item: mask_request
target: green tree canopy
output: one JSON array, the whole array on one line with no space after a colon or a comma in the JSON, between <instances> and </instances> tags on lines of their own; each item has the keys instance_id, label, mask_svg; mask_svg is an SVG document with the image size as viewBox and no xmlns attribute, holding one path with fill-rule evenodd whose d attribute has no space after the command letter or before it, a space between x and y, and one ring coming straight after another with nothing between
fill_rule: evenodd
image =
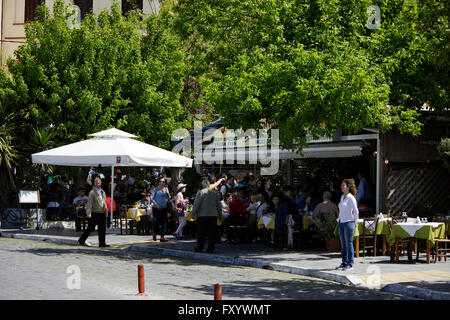
<instances>
[{"instance_id":1,"label":"green tree canopy","mask_svg":"<svg viewBox=\"0 0 450 320\"><path fill-rule=\"evenodd\" d=\"M184 53L176 36L161 23L158 14L144 19L139 11L132 11L124 17L116 2L110 11L104 10L99 15L91 14L85 16L78 28L72 28L68 18L72 15L62 0L56 0L52 12L44 4L38 8L37 21L25 24L26 42L8 60L6 68L0 70L0 130L2 134L0 140L0 180L5 188L0 191L0 202L13 206L15 195L13 191L24 184L29 187L39 181L39 173L47 167L32 166L30 154L64 144L86 139L87 135L113 126L136 135L145 142L164 148L169 148L171 134L175 129L189 126L189 119L180 103L184 88ZM18 166L14 181L12 173L12 160Z\"/></svg>"},{"instance_id":2,"label":"green tree canopy","mask_svg":"<svg viewBox=\"0 0 450 320\"><path fill-rule=\"evenodd\" d=\"M421 127L416 110L425 104L444 112L448 102L448 78L442 74L447 62L443 49L448 50L448 23L447 8L439 1L425 1L418 4L401 0L386 0L377 3L381 10L381 29L369 29L365 26L370 17L367 10L373 1L347 0L322 1L316 0L179 0L173 7L167 21L184 40L192 64L190 73L199 79L206 94L204 102L214 107L223 117L225 125L232 127L259 128L261 118L280 130L281 144L291 148L294 142L304 146L308 134L315 136L330 135L339 127L349 132L356 132L367 126L373 126L385 131L395 125L403 132L418 134Z\"/></svg>"},{"instance_id":3,"label":"green tree canopy","mask_svg":"<svg viewBox=\"0 0 450 320\"><path fill-rule=\"evenodd\" d=\"M52 126L60 142L71 142L87 137L88 134L114 126L137 135L146 142L163 147L169 147L171 132L187 122L179 101L183 88L183 52L179 49L177 40L159 25L157 16L151 16L143 22L137 12L124 17L118 5L114 4L110 13L105 10L98 15L90 14L83 19L80 28L69 28L67 17L71 14L66 11L63 1L56 1L52 13L43 5L38 10L38 20L26 25L26 44L20 47L8 62L8 69L12 81L1 89L9 92L12 96L10 107L16 110L16 114L21 120L21 128L23 135L32 132L31 128L47 128Z\"/></svg>"}]
</instances>

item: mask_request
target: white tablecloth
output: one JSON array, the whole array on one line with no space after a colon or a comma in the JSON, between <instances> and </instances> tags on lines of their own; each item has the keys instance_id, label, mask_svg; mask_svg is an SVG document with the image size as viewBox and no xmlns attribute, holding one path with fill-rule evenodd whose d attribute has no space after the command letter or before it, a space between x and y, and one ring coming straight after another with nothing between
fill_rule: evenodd
<instances>
[{"instance_id":1,"label":"white tablecloth","mask_svg":"<svg viewBox=\"0 0 450 320\"><path fill-rule=\"evenodd\" d=\"M393 218L380 218L378 221L378 222L385 221L389 221ZM363 219L358 219L357 222L359 223L361 223L365 220Z\"/></svg>"},{"instance_id":2,"label":"white tablecloth","mask_svg":"<svg viewBox=\"0 0 450 320\"><path fill-rule=\"evenodd\" d=\"M372 232L375 232L375 225L373 221L366 221L365 226L365 228ZM389 221L393 219L391 218L380 218L378 221L379 224L382 221ZM363 223L364 221L364 219L359 219L358 218L357 223Z\"/></svg>"},{"instance_id":3,"label":"white tablecloth","mask_svg":"<svg viewBox=\"0 0 450 320\"><path fill-rule=\"evenodd\" d=\"M264 216L262 217L264 222L264 226L267 228L268 223L272 220L270 219L274 219L272 217Z\"/></svg>"},{"instance_id":4,"label":"white tablecloth","mask_svg":"<svg viewBox=\"0 0 450 320\"><path fill-rule=\"evenodd\" d=\"M413 223L407 222L409 223L400 223L396 224L398 225L404 230L412 237L414 237L415 233L420 229L423 227L428 225L434 227L432 228L437 228L442 223Z\"/></svg>"},{"instance_id":5,"label":"white tablecloth","mask_svg":"<svg viewBox=\"0 0 450 320\"><path fill-rule=\"evenodd\" d=\"M146 210L147 215L151 216L152 214L152 213L151 209L142 209L134 208L130 208L131 212L133 218L137 218L136 217L137 210Z\"/></svg>"}]
</instances>

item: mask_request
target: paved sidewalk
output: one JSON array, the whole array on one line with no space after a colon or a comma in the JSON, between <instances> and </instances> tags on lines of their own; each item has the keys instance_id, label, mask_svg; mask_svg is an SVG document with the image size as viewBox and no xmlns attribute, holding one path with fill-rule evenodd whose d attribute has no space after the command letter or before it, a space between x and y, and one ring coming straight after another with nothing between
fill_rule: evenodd
<instances>
[{"instance_id":1,"label":"paved sidewalk","mask_svg":"<svg viewBox=\"0 0 450 320\"><path fill-rule=\"evenodd\" d=\"M425 254L419 255L419 261L412 264L407 263L407 257L402 257L400 264L392 264L387 256L375 257L364 257L356 258L353 270L347 271L339 271L334 268L341 263L340 253L331 253L323 251L284 251L280 249L265 248L261 245L250 244L231 245L217 244L215 254L198 253L194 252L195 240L177 241L170 236L165 237L170 241L166 243L154 242L151 236L145 235L122 235L117 231L107 231L107 243L114 248L199 260L268 269L319 278L353 286L375 289L416 298L442 300L450 300L450 261L425 264ZM47 229L45 230L0 230L2 237L11 237L32 240L49 241L61 244L77 245L77 240L82 233L64 229ZM95 231L88 239L89 243L95 246L99 244L97 235Z\"/></svg>"}]
</instances>

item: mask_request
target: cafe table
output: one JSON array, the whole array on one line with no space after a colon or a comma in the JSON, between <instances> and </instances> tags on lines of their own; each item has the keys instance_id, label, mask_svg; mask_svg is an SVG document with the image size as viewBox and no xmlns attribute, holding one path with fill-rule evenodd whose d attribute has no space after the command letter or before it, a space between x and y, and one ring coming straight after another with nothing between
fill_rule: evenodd
<instances>
[{"instance_id":1,"label":"cafe table","mask_svg":"<svg viewBox=\"0 0 450 320\"><path fill-rule=\"evenodd\" d=\"M130 208L129 208L127 212L127 219L132 219L136 221L136 222L140 222L142 216L145 216L150 215L151 217L151 210L149 209Z\"/></svg>"},{"instance_id":2,"label":"cafe table","mask_svg":"<svg viewBox=\"0 0 450 320\"><path fill-rule=\"evenodd\" d=\"M308 230L311 226L311 225L315 224L315 223L311 216L305 215L303 215L303 230Z\"/></svg>"},{"instance_id":3,"label":"cafe table","mask_svg":"<svg viewBox=\"0 0 450 320\"><path fill-rule=\"evenodd\" d=\"M274 216L262 216L259 220L257 225L258 229L262 229L264 228L268 230L274 230L275 228L275 220Z\"/></svg>"},{"instance_id":4,"label":"cafe table","mask_svg":"<svg viewBox=\"0 0 450 320\"><path fill-rule=\"evenodd\" d=\"M392 218L379 218L376 230L371 230L373 234L374 231L376 235L381 235L383 238L382 255L386 255L386 239L390 232L389 229L389 222ZM359 236L363 234L363 225L364 219L358 219L355 228L353 237L355 241L355 257L358 258L359 256ZM339 222L335 228L334 234L339 237Z\"/></svg>"},{"instance_id":5,"label":"cafe table","mask_svg":"<svg viewBox=\"0 0 450 320\"><path fill-rule=\"evenodd\" d=\"M392 246L400 239L409 238L422 239L426 240L426 255L427 253L426 261L428 265L430 262L430 254L431 248L435 243L434 239L441 239L446 237L445 232L445 224L441 222L431 222L427 223L417 222L412 219L410 223L408 218L408 222L404 223L397 223L392 225L392 231L388 234L387 239L388 243ZM398 252L396 252L396 261L398 256Z\"/></svg>"},{"instance_id":6,"label":"cafe table","mask_svg":"<svg viewBox=\"0 0 450 320\"><path fill-rule=\"evenodd\" d=\"M188 210L185 217L187 222L192 222L197 221L197 220L196 216L194 219L192 216L192 212Z\"/></svg>"},{"instance_id":7,"label":"cafe table","mask_svg":"<svg viewBox=\"0 0 450 320\"><path fill-rule=\"evenodd\" d=\"M197 217L192 217L192 212L188 210L185 216L187 222L193 222L197 221ZM217 226L221 226L226 217L222 216L222 218L217 218Z\"/></svg>"}]
</instances>

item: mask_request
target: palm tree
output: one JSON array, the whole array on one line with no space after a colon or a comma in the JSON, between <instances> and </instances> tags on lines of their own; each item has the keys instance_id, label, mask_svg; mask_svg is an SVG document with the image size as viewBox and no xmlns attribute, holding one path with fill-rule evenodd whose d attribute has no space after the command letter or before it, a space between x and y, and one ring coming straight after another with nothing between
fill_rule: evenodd
<instances>
[{"instance_id":1,"label":"palm tree","mask_svg":"<svg viewBox=\"0 0 450 320\"><path fill-rule=\"evenodd\" d=\"M54 171L54 167L46 164L31 164L31 154L40 152L51 149L58 146L55 140L56 133L50 128L33 128L28 132L30 132L22 141L23 156L21 160L21 164L24 184L27 188L37 188L41 182L41 178L46 171L51 175Z\"/></svg>"},{"instance_id":2,"label":"palm tree","mask_svg":"<svg viewBox=\"0 0 450 320\"><path fill-rule=\"evenodd\" d=\"M17 153L13 145L13 140L12 129L7 123L3 123L0 127L0 165L4 165L8 168L11 168L14 161L17 157Z\"/></svg>"},{"instance_id":3,"label":"palm tree","mask_svg":"<svg viewBox=\"0 0 450 320\"><path fill-rule=\"evenodd\" d=\"M40 152L51 149L57 146L55 139L56 133L49 128L33 128L29 139L28 146L30 151L35 152Z\"/></svg>"},{"instance_id":4,"label":"palm tree","mask_svg":"<svg viewBox=\"0 0 450 320\"><path fill-rule=\"evenodd\" d=\"M18 158L18 154L14 146L14 142L13 127L9 123L8 119L11 117L4 112L4 108L0 108L0 183L2 186L0 193L0 202L7 206L12 205L14 197L12 197L12 193L17 194L17 188L12 173L12 166Z\"/></svg>"}]
</instances>

